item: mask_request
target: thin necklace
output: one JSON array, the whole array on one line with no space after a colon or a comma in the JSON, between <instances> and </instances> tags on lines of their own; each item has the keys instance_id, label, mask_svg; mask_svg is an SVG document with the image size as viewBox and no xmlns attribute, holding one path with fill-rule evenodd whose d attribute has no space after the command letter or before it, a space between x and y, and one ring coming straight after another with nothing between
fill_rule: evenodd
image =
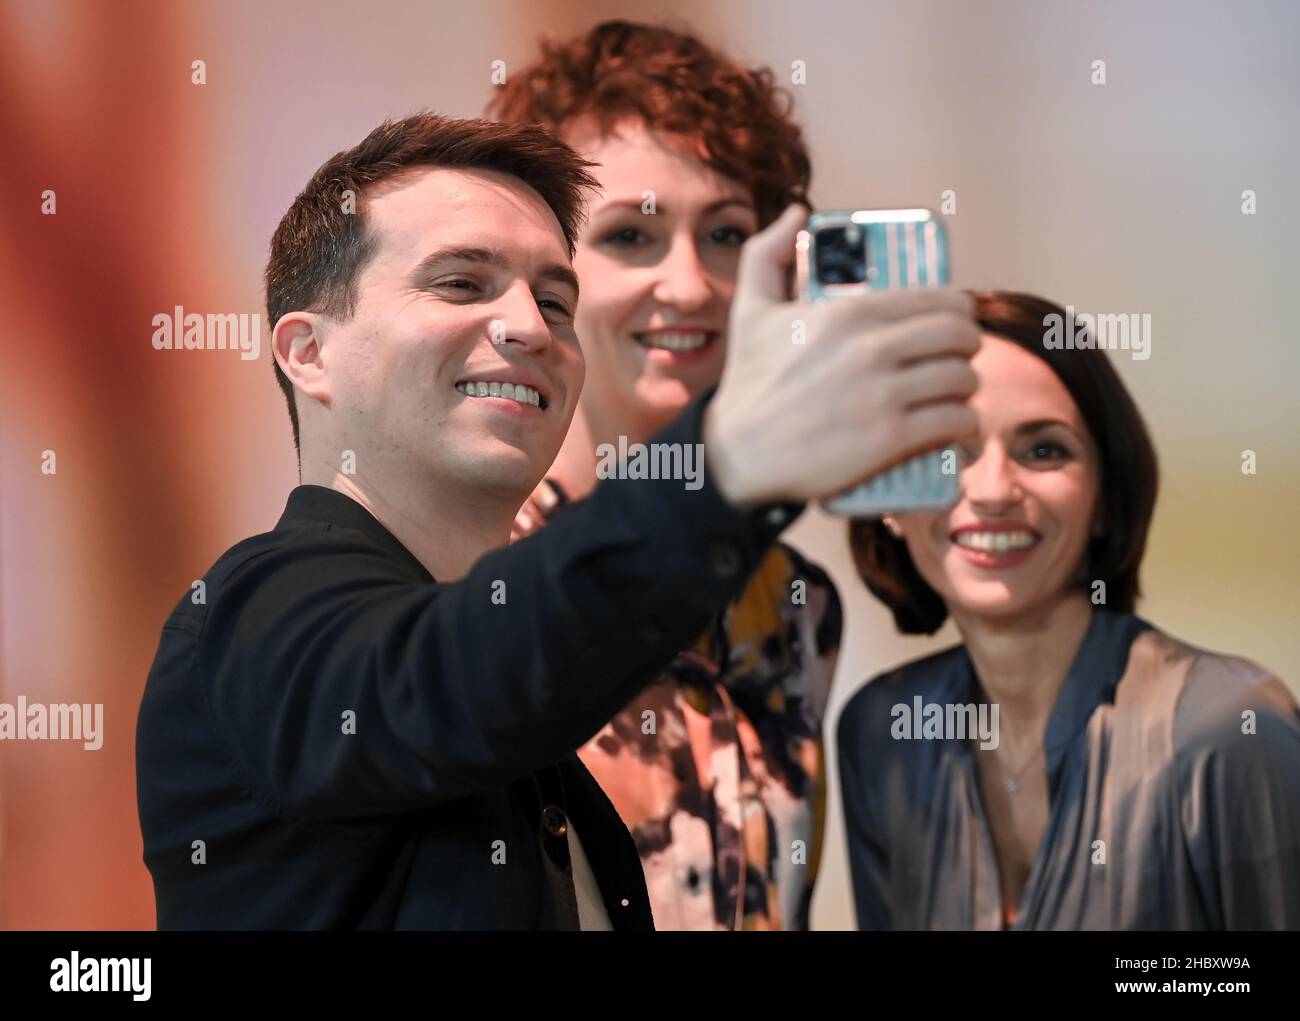
<instances>
[{"instance_id":1,"label":"thin necklace","mask_svg":"<svg viewBox=\"0 0 1300 1021\"><path fill-rule=\"evenodd\" d=\"M999 761L998 766L1005 776L1004 787L1009 794L1017 794L1020 789L1020 779L1028 769L1044 751L1044 747L1040 741L1035 751L1017 770L1008 772Z\"/></svg>"}]
</instances>

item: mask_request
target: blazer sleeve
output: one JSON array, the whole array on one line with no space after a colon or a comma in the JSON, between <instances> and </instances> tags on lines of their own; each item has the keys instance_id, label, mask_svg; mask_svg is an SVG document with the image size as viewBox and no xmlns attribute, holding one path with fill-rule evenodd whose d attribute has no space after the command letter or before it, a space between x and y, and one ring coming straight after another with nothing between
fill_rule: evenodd
<instances>
[{"instance_id":1,"label":"blazer sleeve","mask_svg":"<svg viewBox=\"0 0 1300 1021\"><path fill-rule=\"evenodd\" d=\"M206 712L249 784L281 812L308 819L353 820L411 811L501 787L571 753L617 713L743 587L745 580L797 506L741 513L717 491L705 468L701 487L688 489L683 480L609 479L534 535L482 557L462 580L447 584L416 581L375 544L354 531L322 525L260 549L217 585L210 585L209 613L198 645L199 673ZM700 443L705 395L653 442Z\"/></svg>"},{"instance_id":2,"label":"blazer sleeve","mask_svg":"<svg viewBox=\"0 0 1300 1021\"><path fill-rule=\"evenodd\" d=\"M880 721L874 717L870 682L853 696L840 716L837 728L837 751L848 851L858 930L887 930L892 928L889 900L889 855L883 827L878 824L877 787L881 780L880 770L871 768L870 755L874 732L880 728Z\"/></svg>"}]
</instances>

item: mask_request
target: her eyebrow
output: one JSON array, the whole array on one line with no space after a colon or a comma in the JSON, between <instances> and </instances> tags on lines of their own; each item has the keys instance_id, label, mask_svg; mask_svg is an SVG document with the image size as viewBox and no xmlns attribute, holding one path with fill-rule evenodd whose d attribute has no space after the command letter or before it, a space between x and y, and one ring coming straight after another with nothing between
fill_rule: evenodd
<instances>
[{"instance_id":1,"label":"her eyebrow","mask_svg":"<svg viewBox=\"0 0 1300 1021\"><path fill-rule=\"evenodd\" d=\"M716 200L703 207L700 211L702 215L710 215L732 205L751 212L756 212L753 202L739 198L730 197ZM641 198L627 198L614 200L604 203L598 211L594 214L593 218L611 210L623 210L628 209L640 212L645 201ZM660 214L666 214L670 213L670 207L658 202L655 210Z\"/></svg>"},{"instance_id":2,"label":"her eyebrow","mask_svg":"<svg viewBox=\"0 0 1300 1021\"><path fill-rule=\"evenodd\" d=\"M736 198L728 198L715 201L705 206L702 213L709 214L731 206L736 206L742 209L752 212L756 212L754 204L752 201Z\"/></svg>"},{"instance_id":3,"label":"her eyebrow","mask_svg":"<svg viewBox=\"0 0 1300 1021\"><path fill-rule=\"evenodd\" d=\"M1013 431L1015 435L1019 436L1031 433L1047 427L1058 426L1065 429L1073 435L1077 435L1075 428L1069 423L1061 419L1044 418L1028 421L1017 425Z\"/></svg>"}]
</instances>

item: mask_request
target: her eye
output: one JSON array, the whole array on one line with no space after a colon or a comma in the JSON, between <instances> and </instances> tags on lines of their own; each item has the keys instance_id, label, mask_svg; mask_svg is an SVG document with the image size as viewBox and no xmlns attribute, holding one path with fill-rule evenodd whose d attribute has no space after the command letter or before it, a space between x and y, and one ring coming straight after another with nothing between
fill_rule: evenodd
<instances>
[{"instance_id":1,"label":"her eye","mask_svg":"<svg viewBox=\"0 0 1300 1021\"><path fill-rule=\"evenodd\" d=\"M643 232L637 227L625 227L614 231L604 237L604 243L627 247L637 246L645 243L647 239Z\"/></svg>"},{"instance_id":2,"label":"her eye","mask_svg":"<svg viewBox=\"0 0 1300 1021\"><path fill-rule=\"evenodd\" d=\"M1054 441L1044 440L1033 443L1028 449L1027 453L1033 460L1059 460L1069 457L1070 452L1061 444Z\"/></svg>"},{"instance_id":3,"label":"her eye","mask_svg":"<svg viewBox=\"0 0 1300 1021\"><path fill-rule=\"evenodd\" d=\"M740 246L748 239L749 233L738 226L720 226L712 229L709 235L711 241L730 246Z\"/></svg>"}]
</instances>

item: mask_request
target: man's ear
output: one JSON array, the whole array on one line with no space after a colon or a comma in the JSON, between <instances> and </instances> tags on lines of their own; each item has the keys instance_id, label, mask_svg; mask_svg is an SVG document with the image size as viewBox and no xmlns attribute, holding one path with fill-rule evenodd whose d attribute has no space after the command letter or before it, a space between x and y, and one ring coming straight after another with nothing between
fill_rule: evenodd
<instances>
[{"instance_id":1,"label":"man's ear","mask_svg":"<svg viewBox=\"0 0 1300 1021\"><path fill-rule=\"evenodd\" d=\"M322 356L322 324L320 315L307 312L290 312L281 317L274 329L272 339L272 354L279 366L297 390L328 408L331 402L330 387Z\"/></svg>"}]
</instances>

